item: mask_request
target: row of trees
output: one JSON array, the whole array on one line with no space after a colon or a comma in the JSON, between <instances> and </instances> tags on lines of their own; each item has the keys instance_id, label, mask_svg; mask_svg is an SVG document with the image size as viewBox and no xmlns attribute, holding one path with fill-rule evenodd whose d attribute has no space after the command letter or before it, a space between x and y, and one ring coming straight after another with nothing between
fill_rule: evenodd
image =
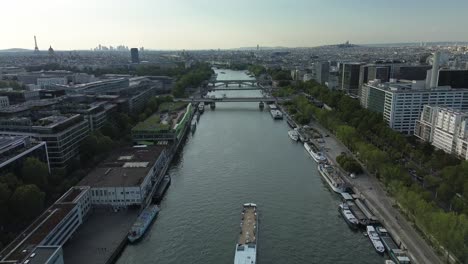
<instances>
[{"instance_id":1,"label":"row of trees","mask_svg":"<svg viewBox=\"0 0 468 264\"><path fill-rule=\"evenodd\" d=\"M25 161L18 174L10 172L0 176L0 248L8 243L13 238L15 234L42 212L46 202L46 197L45 192L50 191L54 189L53 185L57 183L53 176L49 174L48 168L46 164L38 159L33 157L28 157Z\"/></svg>"},{"instance_id":2,"label":"row of trees","mask_svg":"<svg viewBox=\"0 0 468 264\"><path fill-rule=\"evenodd\" d=\"M292 87L298 92L306 92L334 109L330 111L315 106L304 96L298 96L288 108L296 108L297 114L314 116L323 125L331 131L357 156L370 172L380 179L394 196L403 210L425 234L437 241L461 260L466 260L468 256L468 220L466 216L468 212L468 204L466 198L468 194L468 161L462 162L456 158L439 150L435 150L426 144L419 143L394 131L387 126L380 114L371 112L361 107L358 101L347 96L340 92L330 90L312 81Z\"/></svg>"},{"instance_id":3,"label":"row of trees","mask_svg":"<svg viewBox=\"0 0 468 264\"><path fill-rule=\"evenodd\" d=\"M341 167L346 171L350 173L359 174L363 172L363 170L360 164L351 156L347 155L344 153L343 153L336 157L336 160Z\"/></svg>"},{"instance_id":4,"label":"row of trees","mask_svg":"<svg viewBox=\"0 0 468 264\"><path fill-rule=\"evenodd\" d=\"M173 93L174 97L185 97L186 95L185 89L189 87L197 87L201 85L205 81L209 79L213 75L213 71L209 65L205 63L197 63L189 69L186 73L179 77L175 85Z\"/></svg>"},{"instance_id":5,"label":"row of trees","mask_svg":"<svg viewBox=\"0 0 468 264\"><path fill-rule=\"evenodd\" d=\"M27 86L21 84L16 81L4 81L0 80L0 88L13 88L15 90L23 89Z\"/></svg>"},{"instance_id":6,"label":"row of trees","mask_svg":"<svg viewBox=\"0 0 468 264\"><path fill-rule=\"evenodd\" d=\"M267 72L265 67L264 67L260 65L250 65L247 69L253 74L258 77L258 76Z\"/></svg>"}]
</instances>

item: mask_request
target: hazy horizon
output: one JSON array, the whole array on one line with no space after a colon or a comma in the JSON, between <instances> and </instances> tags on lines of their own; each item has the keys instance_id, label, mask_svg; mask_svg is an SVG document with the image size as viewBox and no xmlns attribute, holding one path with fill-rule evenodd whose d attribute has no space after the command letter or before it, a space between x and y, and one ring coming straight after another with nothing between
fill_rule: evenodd
<instances>
[{"instance_id":1,"label":"hazy horizon","mask_svg":"<svg viewBox=\"0 0 468 264\"><path fill-rule=\"evenodd\" d=\"M231 49L260 46L269 47L310 47L342 43L349 40L352 44L379 44L433 42L464 42L468 40L464 27L458 25L468 7L468 1L450 0L443 2L431 0L423 1L409 1L397 0L393 2L365 0L358 1L318 0L298 0L294 2L283 0L232 1L192 0L154 1L148 0L118 1L104 0L100 1L84 0L79 2L68 0L19 0L6 2L1 4L5 11L0 18L3 28L4 41L0 42L0 49L19 48L34 49L34 35L37 35L39 50L47 50L51 44L55 50L88 50L100 44L107 46L125 45L131 47L143 47L154 50L170 50Z\"/></svg>"}]
</instances>

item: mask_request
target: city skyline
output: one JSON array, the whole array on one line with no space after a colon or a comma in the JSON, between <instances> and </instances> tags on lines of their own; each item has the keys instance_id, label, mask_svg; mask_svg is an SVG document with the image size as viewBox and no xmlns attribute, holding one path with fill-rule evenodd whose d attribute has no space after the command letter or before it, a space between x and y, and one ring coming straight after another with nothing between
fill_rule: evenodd
<instances>
[{"instance_id":1,"label":"city skyline","mask_svg":"<svg viewBox=\"0 0 468 264\"><path fill-rule=\"evenodd\" d=\"M19 48L34 49L33 35L37 36L39 50L46 50L51 46L56 50L87 50L101 44L106 46L123 44L130 47L143 47L156 50L205 49L225 49L260 46L307 47L342 43L348 40L354 44L361 44L454 41L467 41L463 27L457 27L457 18L462 16L468 5L467 1L451 0L442 3L438 1L420 1L404 2L399 0L391 3L376 1L297 1L293 4L283 0L271 1L259 0L254 2L243 0L234 2L202 0L197 2L182 0L168 2L160 1L137 0L132 2L122 1L117 5L112 1L82 1L79 6L69 0L65 1L49 0L39 2L30 0L6 2L2 4L8 11L0 17L0 22L5 25L15 20L15 27L4 27L4 36L16 36L0 43L0 49Z\"/></svg>"}]
</instances>

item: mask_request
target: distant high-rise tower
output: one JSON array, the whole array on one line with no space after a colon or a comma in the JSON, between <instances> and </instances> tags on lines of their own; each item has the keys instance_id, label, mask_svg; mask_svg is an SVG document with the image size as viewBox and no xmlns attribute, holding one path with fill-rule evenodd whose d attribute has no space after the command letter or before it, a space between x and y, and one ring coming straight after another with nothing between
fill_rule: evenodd
<instances>
[{"instance_id":1,"label":"distant high-rise tower","mask_svg":"<svg viewBox=\"0 0 468 264\"><path fill-rule=\"evenodd\" d=\"M37 43L36 36L34 36L35 47L34 52L36 53L40 52L39 51Z\"/></svg>"},{"instance_id":2,"label":"distant high-rise tower","mask_svg":"<svg viewBox=\"0 0 468 264\"><path fill-rule=\"evenodd\" d=\"M138 48L131 48L130 53L131 51L131 59L132 63L138 63L140 62L139 57L139 53Z\"/></svg>"},{"instance_id":3,"label":"distant high-rise tower","mask_svg":"<svg viewBox=\"0 0 468 264\"><path fill-rule=\"evenodd\" d=\"M54 49L50 46L48 50L49 56L54 56L55 54Z\"/></svg>"},{"instance_id":4,"label":"distant high-rise tower","mask_svg":"<svg viewBox=\"0 0 468 264\"><path fill-rule=\"evenodd\" d=\"M259 44L257 44L257 52L259 49Z\"/></svg>"}]
</instances>

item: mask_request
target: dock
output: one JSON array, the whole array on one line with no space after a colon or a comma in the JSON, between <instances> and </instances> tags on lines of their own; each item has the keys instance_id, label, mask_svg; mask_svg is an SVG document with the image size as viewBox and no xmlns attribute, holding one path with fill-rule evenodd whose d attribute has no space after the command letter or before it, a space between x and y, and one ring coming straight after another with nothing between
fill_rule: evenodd
<instances>
[{"instance_id":1,"label":"dock","mask_svg":"<svg viewBox=\"0 0 468 264\"><path fill-rule=\"evenodd\" d=\"M365 227L366 226L373 223L370 219L366 217L366 216L359 208L354 201L355 198L350 194L348 193L342 193L343 202L345 202L348 206L353 215L354 215L359 222L360 225Z\"/></svg>"},{"instance_id":2,"label":"dock","mask_svg":"<svg viewBox=\"0 0 468 264\"><path fill-rule=\"evenodd\" d=\"M357 198L355 199L355 203L360 210L364 213L365 217L371 222L369 223L378 223L378 219L361 199Z\"/></svg>"},{"instance_id":3,"label":"dock","mask_svg":"<svg viewBox=\"0 0 468 264\"><path fill-rule=\"evenodd\" d=\"M153 201L154 203L158 203L162 200L163 196L168 188L171 182L171 179L169 175L166 175L158 187L153 197Z\"/></svg>"}]
</instances>

